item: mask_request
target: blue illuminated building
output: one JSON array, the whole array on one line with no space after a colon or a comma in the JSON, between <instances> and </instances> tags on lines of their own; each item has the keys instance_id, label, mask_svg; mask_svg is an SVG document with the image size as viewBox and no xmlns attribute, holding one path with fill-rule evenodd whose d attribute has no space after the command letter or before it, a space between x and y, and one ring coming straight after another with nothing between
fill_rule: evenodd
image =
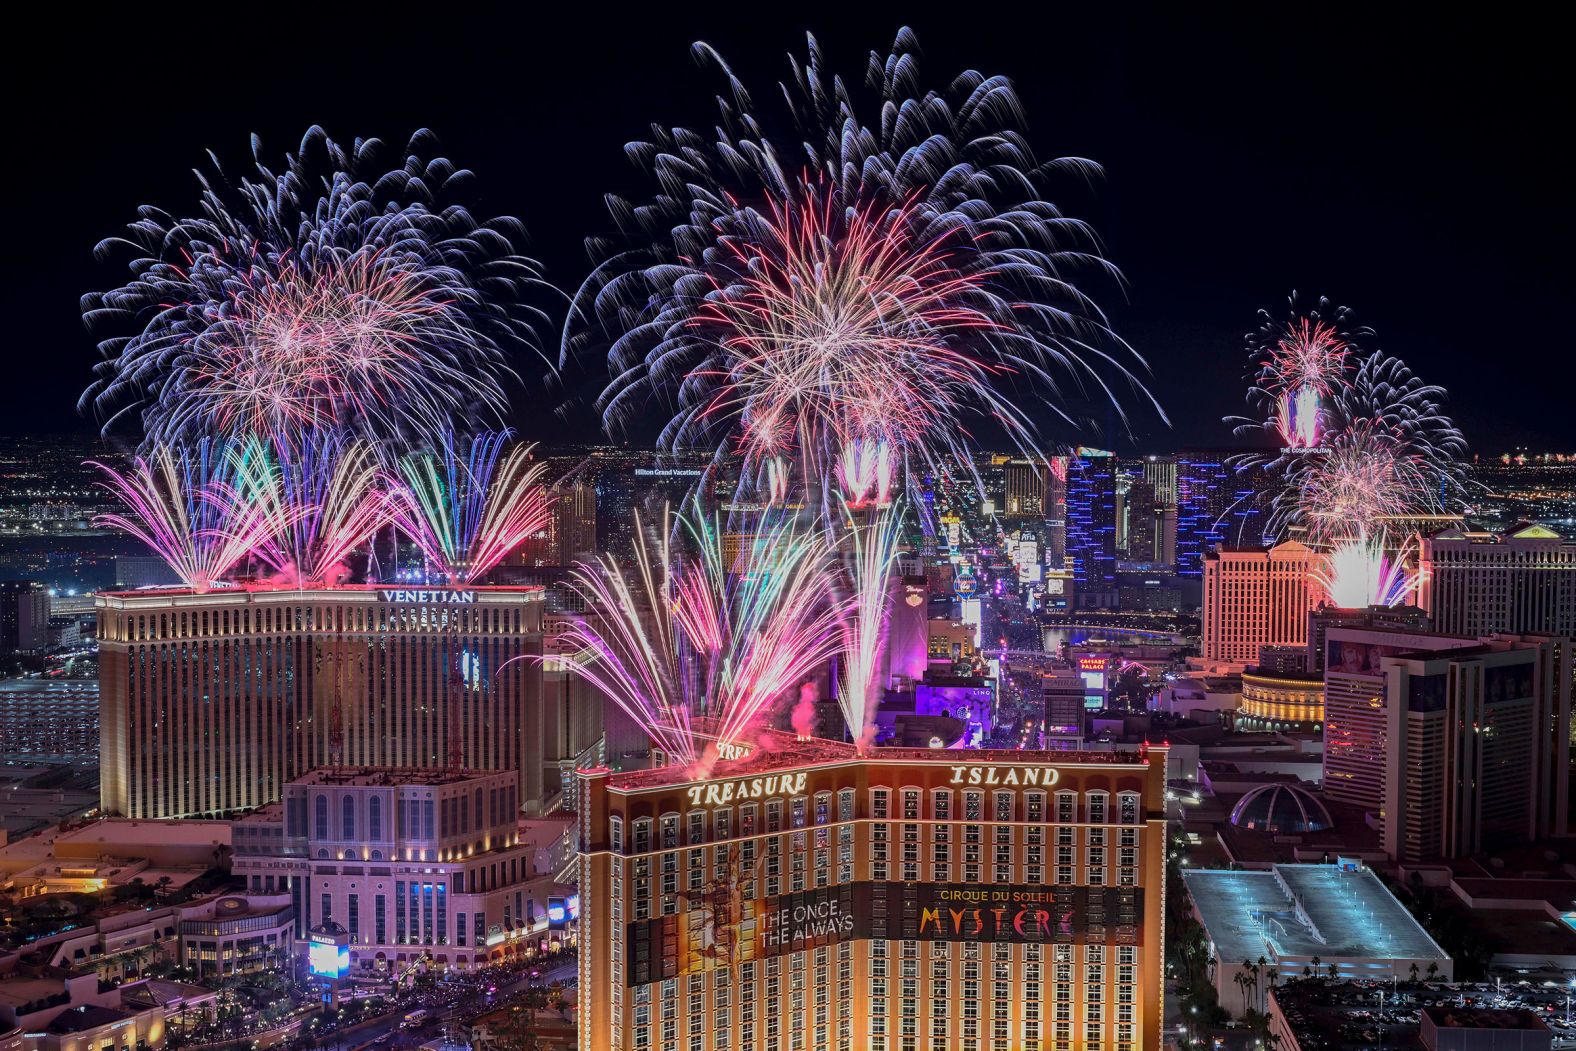
<instances>
[{"instance_id":1,"label":"blue illuminated building","mask_svg":"<svg viewBox=\"0 0 1576 1051\"><path fill-rule=\"evenodd\" d=\"M1260 545L1274 542L1268 531L1269 499L1276 476L1261 469L1238 470L1227 461L1239 452L1194 450L1179 454L1177 468L1176 570L1179 576L1202 578L1202 557L1218 545Z\"/></svg>"},{"instance_id":2,"label":"blue illuminated building","mask_svg":"<svg viewBox=\"0 0 1576 1051\"><path fill-rule=\"evenodd\" d=\"M1096 594L1114 593L1116 586L1117 458L1108 454L1087 454L1069 461L1066 485L1066 559L1077 583L1081 605L1086 596L1097 603Z\"/></svg>"}]
</instances>

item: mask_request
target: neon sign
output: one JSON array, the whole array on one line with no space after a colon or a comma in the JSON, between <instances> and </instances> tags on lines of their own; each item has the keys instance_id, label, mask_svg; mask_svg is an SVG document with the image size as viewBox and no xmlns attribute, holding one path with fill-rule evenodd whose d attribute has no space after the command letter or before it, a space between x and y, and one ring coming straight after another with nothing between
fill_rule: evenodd
<instances>
[{"instance_id":1,"label":"neon sign","mask_svg":"<svg viewBox=\"0 0 1576 1051\"><path fill-rule=\"evenodd\" d=\"M430 589L379 589L378 593L380 601L397 604L438 605L461 605L474 603L476 598L476 590Z\"/></svg>"},{"instance_id":2,"label":"neon sign","mask_svg":"<svg viewBox=\"0 0 1576 1051\"><path fill-rule=\"evenodd\" d=\"M736 800L755 799L781 794L798 794L804 790L807 774L802 772L782 774L691 786L687 791L690 805L726 805Z\"/></svg>"},{"instance_id":3,"label":"neon sign","mask_svg":"<svg viewBox=\"0 0 1576 1051\"><path fill-rule=\"evenodd\" d=\"M1053 786L1059 782L1059 769L1048 767L952 766L951 771L951 784L1018 786Z\"/></svg>"}]
</instances>

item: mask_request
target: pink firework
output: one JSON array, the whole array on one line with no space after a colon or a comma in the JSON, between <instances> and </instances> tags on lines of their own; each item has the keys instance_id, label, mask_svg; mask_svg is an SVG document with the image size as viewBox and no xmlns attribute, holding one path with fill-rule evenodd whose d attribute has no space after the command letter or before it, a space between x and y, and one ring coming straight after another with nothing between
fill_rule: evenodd
<instances>
[{"instance_id":1,"label":"pink firework","mask_svg":"<svg viewBox=\"0 0 1576 1051\"><path fill-rule=\"evenodd\" d=\"M762 458L795 449L807 467L807 481L838 472L837 458L852 446L855 459L870 457L851 474L868 493L875 483L876 451L884 447L887 459L916 455L925 460L956 443L956 419L975 403L1027 437L1019 415L991 385L1012 366L972 354L968 348L1002 326L975 304L990 274L958 270L952 256L966 249L948 228L935 233L921 229L911 205L886 210L869 204L845 210L834 207L832 196L811 193L803 204L773 203L751 237L723 237L728 281L712 276L714 288L691 322L722 348L711 373L715 389L700 419L737 418L746 455Z\"/></svg>"},{"instance_id":2,"label":"pink firework","mask_svg":"<svg viewBox=\"0 0 1576 1051\"><path fill-rule=\"evenodd\" d=\"M1284 443L1290 448L1310 448L1317 445L1321 434L1322 403L1338 385L1346 367L1348 346L1335 325L1303 315L1289 323L1267 359L1265 381L1273 387L1276 409L1275 425Z\"/></svg>"},{"instance_id":3,"label":"pink firework","mask_svg":"<svg viewBox=\"0 0 1576 1051\"><path fill-rule=\"evenodd\" d=\"M94 523L120 530L142 541L169 566L185 585L200 594L220 585L235 567L254 553L270 561L279 556L273 539L277 523L259 503L247 499L236 484L231 458L223 446L203 441L192 447L162 448L148 459L138 458L130 471L121 472L95 462L107 479L99 484L122 504L125 510L98 516Z\"/></svg>"}]
</instances>

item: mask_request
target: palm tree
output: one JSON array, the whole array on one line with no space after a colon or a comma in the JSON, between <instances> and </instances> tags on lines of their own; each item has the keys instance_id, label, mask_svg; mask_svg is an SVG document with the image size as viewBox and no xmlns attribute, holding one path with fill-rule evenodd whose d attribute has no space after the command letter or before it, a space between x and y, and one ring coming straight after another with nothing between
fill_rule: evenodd
<instances>
[{"instance_id":1,"label":"palm tree","mask_svg":"<svg viewBox=\"0 0 1576 1051\"><path fill-rule=\"evenodd\" d=\"M1331 963L1326 966L1326 970L1329 978L1332 981L1336 979L1338 974L1337 964Z\"/></svg>"},{"instance_id":2,"label":"palm tree","mask_svg":"<svg viewBox=\"0 0 1576 1051\"><path fill-rule=\"evenodd\" d=\"M1431 981L1435 980L1439 973L1439 968L1436 962L1430 962L1426 971L1428 979Z\"/></svg>"},{"instance_id":3,"label":"palm tree","mask_svg":"<svg viewBox=\"0 0 1576 1051\"><path fill-rule=\"evenodd\" d=\"M1415 984L1418 982L1420 970L1416 961L1413 961L1409 968L1409 974L1411 983Z\"/></svg>"}]
</instances>

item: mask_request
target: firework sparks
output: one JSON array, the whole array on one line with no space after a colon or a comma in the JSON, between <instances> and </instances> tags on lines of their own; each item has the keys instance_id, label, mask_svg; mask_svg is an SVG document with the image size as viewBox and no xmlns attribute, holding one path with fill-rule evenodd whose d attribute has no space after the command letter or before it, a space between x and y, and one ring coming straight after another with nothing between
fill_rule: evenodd
<instances>
[{"instance_id":1,"label":"firework sparks","mask_svg":"<svg viewBox=\"0 0 1576 1051\"><path fill-rule=\"evenodd\" d=\"M380 464L369 444L328 434L276 449L257 437L232 449L238 491L246 501L258 507L271 524L272 543L257 552L287 582L300 586L337 583L349 576L349 555L390 522L391 496L383 486Z\"/></svg>"},{"instance_id":2,"label":"firework sparks","mask_svg":"<svg viewBox=\"0 0 1576 1051\"><path fill-rule=\"evenodd\" d=\"M79 407L96 412L107 431L126 415L139 415L150 447L200 435L266 435L277 444L305 430L338 429L373 438L406 437L501 412L509 351L518 343L534 346L538 314L521 304L525 291L541 285L536 265L513 250L523 233L512 218L479 222L450 197L470 176L441 158L424 162L415 155L426 133L413 138L403 168L375 174L377 140L359 140L345 150L314 127L277 174L265 163L254 139L255 170L238 184L205 176L198 215L184 218L146 207L126 238L104 241L101 256L123 245L136 253L127 285L82 299L89 327L118 327L124 332L101 341L102 362Z\"/></svg>"},{"instance_id":3,"label":"firework sparks","mask_svg":"<svg viewBox=\"0 0 1576 1051\"><path fill-rule=\"evenodd\" d=\"M531 459L532 446L520 445L504 453L511 435L506 431L477 435L467 443L450 432L441 439L437 452L409 455L399 462L403 484L395 482L394 523L419 546L427 560L449 583L466 584L478 579L548 524L552 499L541 483L546 465Z\"/></svg>"},{"instance_id":4,"label":"firework sparks","mask_svg":"<svg viewBox=\"0 0 1576 1051\"><path fill-rule=\"evenodd\" d=\"M1037 390L1053 412L1074 423L1059 395L1067 383L1117 404L1119 385L1143 389L1124 361L1138 362L1074 278L1091 273L1119 280L1087 226L1063 215L1041 195L1047 171L1098 172L1087 160L1037 163L1020 133L1016 98L1005 80L965 73L946 95L921 89L913 35L905 29L887 61L872 55L869 81L883 119L871 126L860 120L852 96L822 66L818 47L784 88L806 156L793 164L765 137L747 92L713 50L697 47L729 77L732 90L715 143L683 130L657 130L653 141L630 146L630 154L653 170L662 188L654 203L637 207L615 199L612 208L631 246L623 252L594 242L601 263L576 298L572 322L591 323L565 346L567 351L610 337L613 380L601 399L605 425L614 433L645 416L645 401L656 396L679 406L660 438L666 448L738 444L751 456L793 452L802 463L805 487L828 493L845 443L887 443L895 466L965 450L967 418L986 418L1026 449L1036 445L1035 428L1018 395Z\"/></svg>"},{"instance_id":5,"label":"firework sparks","mask_svg":"<svg viewBox=\"0 0 1576 1051\"><path fill-rule=\"evenodd\" d=\"M138 458L129 472L119 472L101 463L93 462L107 477L99 484L122 504L126 510L97 516L95 524L120 530L140 540L163 559L185 585L200 594L220 585L231 570L254 552L265 558L278 557L272 546L276 521L238 491L228 450L220 443L202 442L192 445L162 449L150 458Z\"/></svg>"},{"instance_id":6,"label":"firework sparks","mask_svg":"<svg viewBox=\"0 0 1576 1051\"><path fill-rule=\"evenodd\" d=\"M862 749L874 734L874 717L882 692L876 675L885 646L892 599L891 578L900 548L902 515L900 505L890 505L855 521L853 508L844 509L850 516L848 532L852 548L844 568L850 592L849 613L844 627L843 674L838 695L849 734Z\"/></svg>"},{"instance_id":7,"label":"firework sparks","mask_svg":"<svg viewBox=\"0 0 1576 1051\"><path fill-rule=\"evenodd\" d=\"M1405 549L1392 553L1388 550L1383 534L1356 536L1338 542L1324 558L1322 566L1314 572L1314 579L1324 590L1333 606L1347 609L1374 606L1394 607L1411 600L1420 586L1421 578L1417 572L1407 568L1407 553Z\"/></svg>"},{"instance_id":8,"label":"firework sparks","mask_svg":"<svg viewBox=\"0 0 1576 1051\"><path fill-rule=\"evenodd\" d=\"M696 731L700 717L719 746L745 743L767 715L837 650L843 608L832 598L833 572L821 537L787 522L767 525L743 543L736 558L729 559L717 522L694 510L680 518L680 529L664 528L659 546L648 543L638 521L632 573L608 556L575 570L572 586L592 613L567 632L575 653L567 666L644 727L655 745L682 764L705 767L715 759ZM674 535L686 541L683 553L673 547Z\"/></svg>"}]
</instances>

